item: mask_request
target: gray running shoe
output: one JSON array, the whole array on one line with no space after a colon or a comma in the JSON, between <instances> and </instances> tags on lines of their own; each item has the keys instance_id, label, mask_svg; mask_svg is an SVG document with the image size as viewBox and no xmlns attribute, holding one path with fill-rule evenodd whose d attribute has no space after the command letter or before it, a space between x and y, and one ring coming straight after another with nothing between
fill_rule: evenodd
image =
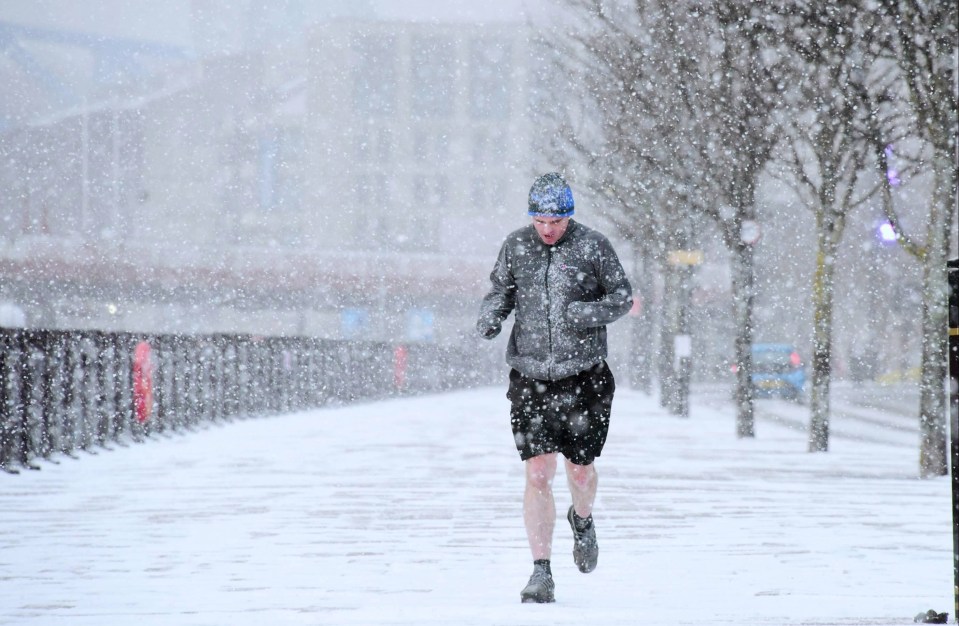
<instances>
[{"instance_id":1,"label":"gray running shoe","mask_svg":"<svg viewBox=\"0 0 959 626\"><path fill-rule=\"evenodd\" d=\"M528 583L521 593L521 599L523 603L550 603L554 602L554 582L550 573L542 565L534 565L534 570L530 578Z\"/></svg>"},{"instance_id":2,"label":"gray running shoe","mask_svg":"<svg viewBox=\"0 0 959 626\"><path fill-rule=\"evenodd\" d=\"M578 568L583 573L588 573L594 570L597 564L598 558L598 545L596 537L595 528L591 515L587 518L589 522L589 526L583 531L578 531L574 519L574 507L570 506L567 517L574 535L573 555L574 561Z\"/></svg>"}]
</instances>

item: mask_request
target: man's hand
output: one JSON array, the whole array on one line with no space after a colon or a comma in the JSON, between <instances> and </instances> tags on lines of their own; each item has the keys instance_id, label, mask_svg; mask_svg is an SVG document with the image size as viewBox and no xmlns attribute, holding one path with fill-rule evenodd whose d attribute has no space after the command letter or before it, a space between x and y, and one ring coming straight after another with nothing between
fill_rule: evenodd
<instances>
[{"instance_id":1,"label":"man's hand","mask_svg":"<svg viewBox=\"0 0 959 626\"><path fill-rule=\"evenodd\" d=\"M498 321L488 321L484 323L481 321L478 325L478 329L482 337L486 339L494 339L501 331L501 323Z\"/></svg>"},{"instance_id":2,"label":"man's hand","mask_svg":"<svg viewBox=\"0 0 959 626\"><path fill-rule=\"evenodd\" d=\"M566 318L576 326L589 326L594 325L596 321L595 317L596 312L591 302L576 301L569 303L566 313Z\"/></svg>"}]
</instances>

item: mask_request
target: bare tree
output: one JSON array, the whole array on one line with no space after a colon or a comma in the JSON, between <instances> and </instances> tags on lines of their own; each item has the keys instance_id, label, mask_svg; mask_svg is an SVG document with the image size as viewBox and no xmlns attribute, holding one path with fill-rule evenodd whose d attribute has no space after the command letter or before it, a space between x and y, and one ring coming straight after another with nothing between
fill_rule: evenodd
<instances>
[{"instance_id":1,"label":"bare tree","mask_svg":"<svg viewBox=\"0 0 959 626\"><path fill-rule=\"evenodd\" d=\"M908 110L912 133L925 144L917 158L931 170L933 186L922 234L906 229L895 204L893 190L894 179L888 176L890 135L899 132L902 116L890 114L876 121L872 143L879 175L884 182L882 204L903 248L921 263L923 276L921 316L922 320L922 345L920 403L920 475L926 477L947 474L945 400L944 383L946 376L946 258L954 241L959 189L959 162L957 140L959 133L959 72L955 64L959 55L959 10L953 2L921 2L917 0L862 0L864 18L876 20L870 29L871 43L879 58L894 65L897 71L896 80L875 95L879 105Z\"/></svg>"},{"instance_id":2,"label":"bare tree","mask_svg":"<svg viewBox=\"0 0 959 626\"><path fill-rule=\"evenodd\" d=\"M656 120L647 113L659 105L658 94L637 82L648 77L645 67L656 62L648 47L637 42L643 35L635 21L621 20L622 14L611 15L603 3L590 0L569 0L565 12L538 41L541 90L534 90L534 113L548 117L555 132L542 134L551 140L537 150L549 155L547 160L577 174L577 180L604 208L605 217L632 247L634 292L643 304L642 314L634 321L630 371L632 384L647 392L651 392L655 320L660 312L652 306L655 278L664 266L664 233L669 232L668 215L662 210L668 194L664 191L670 181L659 168L660 159L653 159L645 143L651 136L649 126ZM549 96L558 83L569 88L569 96L558 101Z\"/></svg>"},{"instance_id":3,"label":"bare tree","mask_svg":"<svg viewBox=\"0 0 959 626\"><path fill-rule=\"evenodd\" d=\"M753 336L754 273L754 240L746 233L756 222L756 196L758 181L773 157L776 140L776 114L782 105L781 86L787 79L788 66L782 58L765 53L775 46L776 33L763 6L748 1L729 1L704 4L692 3L685 12L672 3L661 2L660 6L672 27L665 30L668 43L679 58L674 75L674 83L691 123L686 133L694 150L682 156L688 161L684 173L699 189L694 206L718 225L731 256L736 370L737 436L754 437L751 348ZM701 55L696 55L697 47L706 46Z\"/></svg>"},{"instance_id":4,"label":"bare tree","mask_svg":"<svg viewBox=\"0 0 959 626\"><path fill-rule=\"evenodd\" d=\"M790 107L781 111L784 141L780 145L781 167L770 170L793 188L797 197L814 213L816 226L816 256L812 290L813 304L813 344L810 406L809 451L828 450L832 367L833 309L836 261L849 212L870 200L877 188L876 184L869 185L872 169L866 166L872 154L866 138L871 113L868 107L866 60L860 37L855 36L856 7L838 2L824 12L821 4L791 1L779 6L784 53L791 55L796 65L796 74L804 77L789 90Z\"/></svg>"},{"instance_id":5,"label":"bare tree","mask_svg":"<svg viewBox=\"0 0 959 626\"><path fill-rule=\"evenodd\" d=\"M580 28L563 27L574 33L574 46L562 54L569 70L591 81L587 93L602 121L588 138L568 127L562 137L603 174L596 178L627 207L634 207L637 192L659 200L649 213L662 242L679 237L690 214L715 221L731 254L733 305L736 333L734 346L737 369L737 436L754 437L753 397L750 384L754 289L753 247L743 231L755 222L757 180L772 157L775 144L773 116L779 104L782 62L762 53L769 44L763 7L744 0L704 3L688 1L642 0L624 4L599 0L566 0L563 5L577 16ZM652 195L646 185L658 187Z\"/></svg>"}]
</instances>

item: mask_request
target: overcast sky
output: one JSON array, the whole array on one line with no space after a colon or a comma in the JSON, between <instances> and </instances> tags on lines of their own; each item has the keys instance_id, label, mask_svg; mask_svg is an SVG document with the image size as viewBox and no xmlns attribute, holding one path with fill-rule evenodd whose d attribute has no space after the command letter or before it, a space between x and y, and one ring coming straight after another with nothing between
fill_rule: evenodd
<instances>
[{"instance_id":1,"label":"overcast sky","mask_svg":"<svg viewBox=\"0 0 959 626\"><path fill-rule=\"evenodd\" d=\"M440 21L450 21L454 20L475 21L508 20L513 21L525 19L526 14L535 3L528 0L437 0L373 0L374 9L380 17L387 19L434 19Z\"/></svg>"},{"instance_id":2,"label":"overcast sky","mask_svg":"<svg viewBox=\"0 0 959 626\"><path fill-rule=\"evenodd\" d=\"M58 30L73 31L159 41L182 46L192 46L193 12L199 12L209 16L220 16L219 26L241 28L253 12L271 21L286 20L298 26L323 17L341 15L390 20L495 22L496 21L525 21L529 7L541 4L541 0L381 0L324 0L320 2L306 2L302 0L288 0L261 5L248 0L143 0L135 2L128 0L100 0L90 3L71 0L1 0L0 5L0 20Z\"/></svg>"}]
</instances>

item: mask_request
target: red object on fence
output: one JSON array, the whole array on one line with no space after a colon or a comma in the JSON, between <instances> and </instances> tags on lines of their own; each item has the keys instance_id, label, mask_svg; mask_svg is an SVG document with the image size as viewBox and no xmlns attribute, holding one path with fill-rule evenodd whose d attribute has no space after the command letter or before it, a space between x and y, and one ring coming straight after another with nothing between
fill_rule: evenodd
<instances>
[{"instance_id":1,"label":"red object on fence","mask_svg":"<svg viewBox=\"0 0 959 626\"><path fill-rule=\"evenodd\" d=\"M407 346L403 345L397 345L394 350L394 386L396 390L401 390L405 387L408 350Z\"/></svg>"},{"instance_id":2,"label":"red object on fence","mask_svg":"<svg viewBox=\"0 0 959 626\"><path fill-rule=\"evenodd\" d=\"M153 403L153 367L150 344L146 341L141 341L135 346L133 364L133 400L135 417L140 424L147 421L152 413Z\"/></svg>"}]
</instances>

